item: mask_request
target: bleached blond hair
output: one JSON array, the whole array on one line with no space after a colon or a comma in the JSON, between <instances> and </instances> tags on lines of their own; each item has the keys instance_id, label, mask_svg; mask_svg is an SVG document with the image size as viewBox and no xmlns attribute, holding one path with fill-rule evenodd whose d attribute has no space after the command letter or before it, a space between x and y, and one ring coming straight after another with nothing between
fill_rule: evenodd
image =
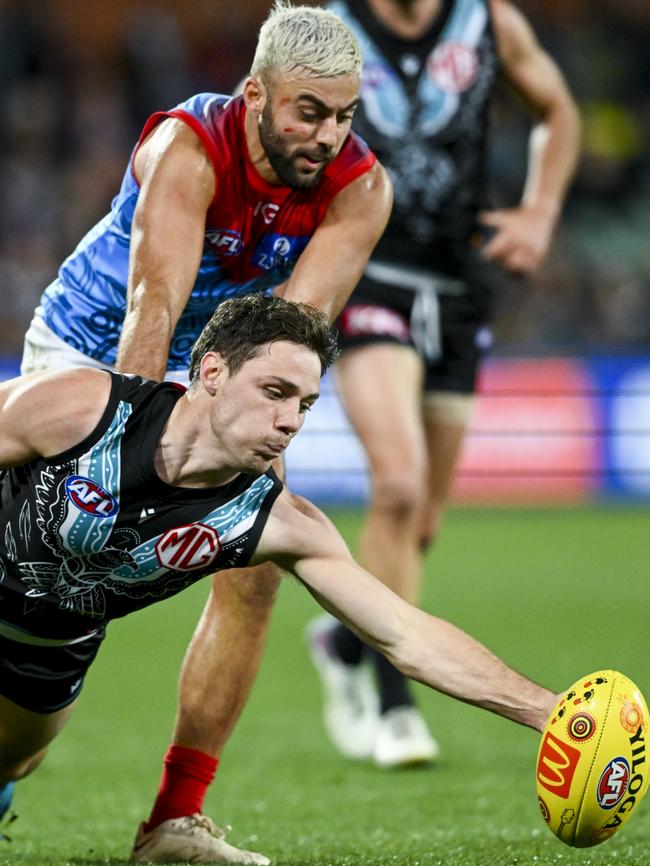
<instances>
[{"instance_id":1,"label":"bleached blond hair","mask_svg":"<svg viewBox=\"0 0 650 866\"><path fill-rule=\"evenodd\" d=\"M361 51L355 36L346 24L332 12L321 8L306 6L294 6L286 0L276 0L268 16L261 27L250 74L266 79L276 71L301 68L309 75L316 77L332 77L361 73L362 61Z\"/></svg>"}]
</instances>

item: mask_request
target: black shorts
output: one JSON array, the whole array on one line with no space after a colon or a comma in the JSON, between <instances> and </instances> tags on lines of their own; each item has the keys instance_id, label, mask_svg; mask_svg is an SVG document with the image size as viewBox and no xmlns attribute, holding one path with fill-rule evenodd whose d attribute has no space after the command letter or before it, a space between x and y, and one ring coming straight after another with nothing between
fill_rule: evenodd
<instances>
[{"instance_id":1,"label":"black shorts","mask_svg":"<svg viewBox=\"0 0 650 866\"><path fill-rule=\"evenodd\" d=\"M492 338L489 322L491 290L483 282L486 275L477 273L474 284L467 280L430 273L417 273L396 264L371 261L358 286L338 320L340 350L385 342L412 346L422 357L425 367L424 387L426 392L443 391L461 393L474 393L480 360L491 346Z\"/></svg>"},{"instance_id":2,"label":"black shorts","mask_svg":"<svg viewBox=\"0 0 650 866\"><path fill-rule=\"evenodd\" d=\"M97 633L77 643L63 646L43 646L22 643L0 636L0 694L27 710L47 714L61 709L75 700L82 688L85 674L96 655L105 633L101 628Z\"/></svg>"}]
</instances>

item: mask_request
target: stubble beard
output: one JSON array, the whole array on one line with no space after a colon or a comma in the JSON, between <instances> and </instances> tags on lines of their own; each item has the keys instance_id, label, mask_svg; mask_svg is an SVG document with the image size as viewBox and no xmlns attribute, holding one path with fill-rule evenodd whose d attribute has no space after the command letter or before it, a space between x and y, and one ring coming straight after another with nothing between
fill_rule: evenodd
<instances>
[{"instance_id":1,"label":"stubble beard","mask_svg":"<svg viewBox=\"0 0 650 866\"><path fill-rule=\"evenodd\" d=\"M269 101L267 102L260 117L259 130L260 140L266 156L271 166L282 183L287 186L297 189L309 189L318 183L326 166L331 160L324 161L320 169L310 174L302 174L296 167L296 157L300 154L287 155L284 138L274 127Z\"/></svg>"}]
</instances>

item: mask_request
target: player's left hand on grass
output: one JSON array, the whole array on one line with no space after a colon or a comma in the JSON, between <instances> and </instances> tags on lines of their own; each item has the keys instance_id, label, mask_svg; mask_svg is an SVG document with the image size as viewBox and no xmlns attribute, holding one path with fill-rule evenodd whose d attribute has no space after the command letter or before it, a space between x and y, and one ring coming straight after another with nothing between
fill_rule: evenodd
<instances>
[{"instance_id":1,"label":"player's left hand on grass","mask_svg":"<svg viewBox=\"0 0 650 866\"><path fill-rule=\"evenodd\" d=\"M492 230L493 234L481 251L488 260L498 264L515 274L530 275L539 268L549 248L555 225L555 218L547 211L536 208L523 206L516 208L481 212L478 217L479 224Z\"/></svg>"}]
</instances>

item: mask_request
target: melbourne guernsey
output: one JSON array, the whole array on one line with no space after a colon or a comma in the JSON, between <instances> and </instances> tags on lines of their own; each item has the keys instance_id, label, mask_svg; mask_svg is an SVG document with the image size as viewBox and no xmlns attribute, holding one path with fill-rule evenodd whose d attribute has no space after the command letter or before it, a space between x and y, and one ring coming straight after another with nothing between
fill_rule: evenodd
<instances>
[{"instance_id":1,"label":"melbourne guernsey","mask_svg":"<svg viewBox=\"0 0 650 866\"><path fill-rule=\"evenodd\" d=\"M203 254L196 280L171 342L168 371L188 369L190 349L219 302L231 296L269 290L287 279L296 261L318 227L337 193L373 166L377 159L360 138L350 133L336 159L327 166L316 186L304 190L265 183L250 161L244 133L245 106L242 99L205 93L194 96L171 111L154 114L147 122L134 152L155 126L169 116L187 123L201 140L211 160L216 176L215 195L207 214ZM117 347L125 313L130 240L133 217L140 190L134 171L132 158L109 214L88 233L61 267L57 278L45 291L38 311L47 326L69 345L89 357L111 366L116 360Z\"/></svg>"}]
</instances>

